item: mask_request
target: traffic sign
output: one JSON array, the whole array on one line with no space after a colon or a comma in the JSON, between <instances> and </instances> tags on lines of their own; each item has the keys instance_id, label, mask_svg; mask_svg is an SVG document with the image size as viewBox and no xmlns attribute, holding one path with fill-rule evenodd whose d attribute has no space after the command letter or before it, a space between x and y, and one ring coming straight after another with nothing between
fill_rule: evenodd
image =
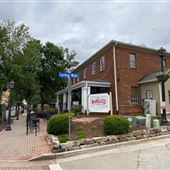
<instances>
[{"instance_id":1,"label":"traffic sign","mask_svg":"<svg viewBox=\"0 0 170 170\"><path fill-rule=\"evenodd\" d=\"M59 72L59 77L64 78L70 78L70 72Z\"/></svg>"},{"instance_id":2,"label":"traffic sign","mask_svg":"<svg viewBox=\"0 0 170 170\"><path fill-rule=\"evenodd\" d=\"M79 73L71 72L70 75L71 78L79 78Z\"/></svg>"},{"instance_id":3,"label":"traffic sign","mask_svg":"<svg viewBox=\"0 0 170 170\"><path fill-rule=\"evenodd\" d=\"M59 77L66 78L78 78L79 77L79 73L71 72L59 72Z\"/></svg>"}]
</instances>

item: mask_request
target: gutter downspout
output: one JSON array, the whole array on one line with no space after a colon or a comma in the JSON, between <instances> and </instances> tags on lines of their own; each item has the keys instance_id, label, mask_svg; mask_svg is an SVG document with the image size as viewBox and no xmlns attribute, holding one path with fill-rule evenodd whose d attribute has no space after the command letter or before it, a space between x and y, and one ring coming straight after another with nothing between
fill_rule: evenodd
<instances>
[{"instance_id":1,"label":"gutter downspout","mask_svg":"<svg viewBox=\"0 0 170 170\"><path fill-rule=\"evenodd\" d=\"M118 95L117 82L117 76L116 63L116 57L115 50L116 52L115 48L117 44L117 42L115 42L115 44L113 46L113 54L114 68L114 78L115 88L115 92L116 106L116 114L118 114L119 110L119 108L118 105L119 107L118 102Z\"/></svg>"}]
</instances>

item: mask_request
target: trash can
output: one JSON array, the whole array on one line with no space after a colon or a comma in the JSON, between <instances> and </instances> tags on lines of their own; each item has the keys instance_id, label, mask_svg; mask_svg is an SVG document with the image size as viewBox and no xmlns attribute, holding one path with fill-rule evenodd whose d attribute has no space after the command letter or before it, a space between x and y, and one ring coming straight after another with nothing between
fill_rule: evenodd
<instances>
[{"instance_id":1,"label":"trash can","mask_svg":"<svg viewBox=\"0 0 170 170\"><path fill-rule=\"evenodd\" d=\"M154 119L153 122L153 127L156 128L160 128L160 123L158 119Z\"/></svg>"},{"instance_id":2,"label":"trash can","mask_svg":"<svg viewBox=\"0 0 170 170\"><path fill-rule=\"evenodd\" d=\"M151 128L151 115L150 114L146 114L146 123L145 124L146 128Z\"/></svg>"}]
</instances>

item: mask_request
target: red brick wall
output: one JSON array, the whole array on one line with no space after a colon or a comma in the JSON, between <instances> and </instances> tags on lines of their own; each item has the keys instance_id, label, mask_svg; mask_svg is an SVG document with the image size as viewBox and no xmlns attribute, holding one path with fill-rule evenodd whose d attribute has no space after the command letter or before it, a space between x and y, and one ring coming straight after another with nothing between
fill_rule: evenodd
<instances>
[{"instance_id":1,"label":"red brick wall","mask_svg":"<svg viewBox=\"0 0 170 170\"><path fill-rule=\"evenodd\" d=\"M141 112L143 107L139 105L133 106L130 104L131 94L131 87L139 87L139 95L140 93L140 88L137 82L144 76L152 72L159 71L160 69L160 59L159 55L154 54L146 52L143 52L135 50L131 50L123 48L117 47L116 50L117 71L118 85L118 90L119 108L119 112L121 113L125 113ZM136 55L136 69L130 68L129 61L129 54L131 53L135 53ZM170 58L167 58L167 66L169 65L170 67ZM140 103L140 98L139 101Z\"/></svg>"},{"instance_id":2,"label":"red brick wall","mask_svg":"<svg viewBox=\"0 0 170 170\"><path fill-rule=\"evenodd\" d=\"M99 54L98 54L94 57L88 61L87 62L76 69L75 72L79 72L80 74L80 81L84 80L83 79L83 68L86 67L87 69L86 80L106 80L110 82L111 82L110 92L112 92L113 100L113 105L115 105L115 98L114 81L114 77L113 60L113 49L111 46L110 48L103 52ZM100 72L99 61L102 56L105 56L105 70ZM96 63L96 74L94 75L92 75L91 66L93 62L94 60Z\"/></svg>"},{"instance_id":3,"label":"red brick wall","mask_svg":"<svg viewBox=\"0 0 170 170\"><path fill-rule=\"evenodd\" d=\"M152 72L159 71L160 69L160 59L159 55L149 52L142 51L141 49L137 49L137 48L133 50L122 47L116 47L116 55L117 73L118 93L119 113L122 114L126 114L138 112L142 112L143 110L141 105L135 105L135 106L130 104L131 94L131 87L139 87L139 96L140 94L140 88L137 82L144 76ZM111 91L112 92L113 104L113 111L115 111L115 93L114 78L113 57L113 47L110 47L97 54L86 62L78 67L75 71L80 73L80 78L79 82L83 80L83 68L86 67L87 69L86 80L106 80L111 82L110 92ZM134 69L129 67L129 54L131 53L135 53L136 55L136 68ZM105 70L101 72L100 73L99 66L99 61L101 56L105 56ZM92 76L91 70L91 66L94 60L95 62L96 60L96 74ZM167 61L167 66L170 66L170 57L166 57Z\"/></svg>"}]
</instances>

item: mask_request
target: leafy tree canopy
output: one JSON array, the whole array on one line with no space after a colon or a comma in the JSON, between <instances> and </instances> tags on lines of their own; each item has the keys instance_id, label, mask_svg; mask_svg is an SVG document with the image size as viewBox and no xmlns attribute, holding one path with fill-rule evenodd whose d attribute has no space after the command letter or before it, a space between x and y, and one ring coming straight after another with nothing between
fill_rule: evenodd
<instances>
[{"instance_id":1,"label":"leafy tree canopy","mask_svg":"<svg viewBox=\"0 0 170 170\"><path fill-rule=\"evenodd\" d=\"M3 87L8 85L11 80L14 80L15 84L13 96L14 96L16 102L21 102L24 98L28 101L32 101L36 103L46 103L55 102L55 92L65 87L66 85L66 79L62 79L58 76L60 71L69 71L75 67L78 63L74 58L76 54L75 52L63 47L59 47L52 43L48 42L43 46L40 41L36 40L30 36L29 28L23 24L18 25L13 21L7 20L0 23L0 90L1 92Z\"/></svg>"}]
</instances>

